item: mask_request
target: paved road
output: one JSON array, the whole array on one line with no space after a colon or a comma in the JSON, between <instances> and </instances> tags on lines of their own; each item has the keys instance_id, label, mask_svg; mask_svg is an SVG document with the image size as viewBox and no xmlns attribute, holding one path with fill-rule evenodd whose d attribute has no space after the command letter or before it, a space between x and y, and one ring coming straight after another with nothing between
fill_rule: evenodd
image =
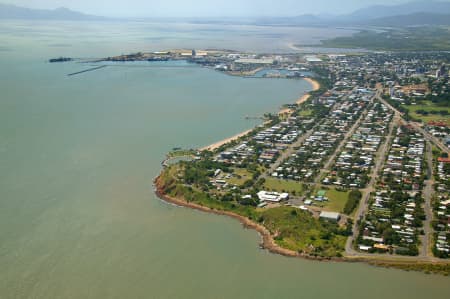
<instances>
[{"instance_id":1,"label":"paved road","mask_svg":"<svg viewBox=\"0 0 450 299\"><path fill-rule=\"evenodd\" d=\"M283 152L280 155L275 162L271 164L270 168L259 177L264 178L266 178L272 174L283 162L293 154L295 153L295 149L294 148L298 147L308 138L309 138L316 129L319 124L317 124L312 128L305 133L292 144Z\"/></svg>"},{"instance_id":2,"label":"paved road","mask_svg":"<svg viewBox=\"0 0 450 299\"><path fill-rule=\"evenodd\" d=\"M342 150L342 149L346 144L348 140L354 133L359 126L360 124L367 114L368 107L372 104L373 100L376 97L373 97L370 102L366 107L359 118L345 135L343 140L341 141L339 145L324 165L315 179L314 182L316 184L320 183L320 180L325 173L329 171L334 162L336 157Z\"/></svg>"},{"instance_id":3,"label":"paved road","mask_svg":"<svg viewBox=\"0 0 450 299\"><path fill-rule=\"evenodd\" d=\"M422 246L421 251L418 257L405 257L395 256L394 259L404 260L427 261L443 261L432 256L429 251L430 245L430 240L432 232L431 223L432 217L431 200L434 191L433 186L433 162L432 151L430 142L432 142L442 150L449 153L449 149L445 146L436 138L424 130L417 123L407 122L402 118L402 113L396 109L378 95L378 99L395 113L394 119L391 124L389 136L386 140L380 153L380 155L377 159L377 164L379 164L379 170L384 163L386 154L392 135L393 124L397 122L410 125L422 134L427 142L426 152L426 156L428 167L427 172L428 178L425 182L425 186L423 191L423 195L425 199L424 207L426 215L426 219L424 223L424 229L425 235L422 239ZM346 255L353 257L390 257L386 254L368 254L357 252L353 249L353 243L359 231L356 221L361 218L367 209L367 204L370 194L374 189L374 185L378 172L374 169L370 183L366 189L361 203L355 217L355 223L353 229L353 235L347 239L346 248Z\"/></svg>"},{"instance_id":4,"label":"paved road","mask_svg":"<svg viewBox=\"0 0 450 299\"><path fill-rule=\"evenodd\" d=\"M415 129L421 133L425 138L433 143L444 152L445 152L448 154L450 154L450 149L442 143L439 139L432 135L422 128L421 124L419 123L413 122L409 122L410 125Z\"/></svg>"},{"instance_id":5,"label":"paved road","mask_svg":"<svg viewBox=\"0 0 450 299\"><path fill-rule=\"evenodd\" d=\"M261 175L260 178L266 178L272 174L281 164L295 152L294 148L299 146L316 131L318 126L319 126L324 122L320 120L317 124L316 124L309 130L305 133L294 143L290 145L286 151L282 152L282 153L266 172ZM338 105L345 99L348 98L348 94L344 99L336 103L331 107L329 111L331 112L335 110ZM320 179L320 175L319 173L319 177Z\"/></svg>"},{"instance_id":6,"label":"paved road","mask_svg":"<svg viewBox=\"0 0 450 299\"><path fill-rule=\"evenodd\" d=\"M439 139L430 134L422 128L420 124L415 122L406 122L402 117L402 122L410 125L416 130L422 134L427 142L426 151L426 156L428 167L427 172L428 180L425 181L425 186L423 192L423 196L425 200L424 208L426 216L426 219L424 223L424 230L425 234L422 238L422 246L420 252L420 256L423 258L427 258L432 259L432 255L430 251L430 242L433 232L431 227L431 223L433 216L431 204L431 200L433 196L434 192L433 183L434 185L433 168L433 160L431 144L432 143L443 151L449 154L450 152L449 148L442 143ZM400 112L380 97L380 101L382 102L392 110L400 115Z\"/></svg>"},{"instance_id":7,"label":"paved road","mask_svg":"<svg viewBox=\"0 0 450 299\"><path fill-rule=\"evenodd\" d=\"M426 218L423 224L425 234L422 238L422 247L420 251L420 256L425 257L431 256L430 247L431 249L430 242L433 231L431 226L431 222L433 218L433 215L431 205L431 200L434 194L434 190L433 186L434 184L433 169L433 162L432 147L430 142L428 141L426 145L427 176L429 178L426 180L423 192L423 196L425 200L424 207Z\"/></svg>"},{"instance_id":8,"label":"paved road","mask_svg":"<svg viewBox=\"0 0 450 299\"><path fill-rule=\"evenodd\" d=\"M353 241L357 238L359 231L358 220L363 218L364 214L368 208L368 202L370 197L370 193L375 191L375 185L378 175L380 171L384 165L391 141L393 137L393 133L394 125L399 121L400 115L395 113L394 117L390 124L388 134L384 142L381 146L375 159L375 166L372 171L370 175L370 179L369 183L366 188L361 190L362 192L362 198L359 206L354 218L354 222L352 232L354 233L347 239L345 251L347 256L361 256L361 254L357 252L353 249Z\"/></svg>"},{"instance_id":9,"label":"paved road","mask_svg":"<svg viewBox=\"0 0 450 299\"><path fill-rule=\"evenodd\" d=\"M281 164L295 152L294 148L298 147L308 138L312 135L323 122L322 120L319 120L312 128L303 134L302 135L297 141L292 144L283 152L281 154L277 159L266 172L261 175L260 178L266 178L272 174ZM330 108L330 112L335 110L337 105L342 101L339 101L339 102L335 104Z\"/></svg>"},{"instance_id":10,"label":"paved road","mask_svg":"<svg viewBox=\"0 0 450 299\"><path fill-rule=\"evenodd\" d=\"M432 141L435 145L448 154L450 154L450 149L442 143L439 139L434 136L430 134L422 128L421 124L414 122L407 122L402 118L403 121L411 126L422 134L428 140ZM379 96L378 99L389 108L396 113L400 115L404 115L386 101Z\"/></svg>"}]
</instances>

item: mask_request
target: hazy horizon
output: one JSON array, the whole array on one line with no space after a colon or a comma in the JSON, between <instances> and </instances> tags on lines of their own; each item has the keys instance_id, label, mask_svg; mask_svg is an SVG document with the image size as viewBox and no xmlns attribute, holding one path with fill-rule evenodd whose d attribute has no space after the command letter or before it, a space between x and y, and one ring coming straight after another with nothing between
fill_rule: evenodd
<instances>
[{"instance_id":1,"label":"hazy horizon","mask_svg":"<svg viewBox=\"0 0 450 299\"><path fill-rule=\"evenodd\" d=\"M66 0L34 0L31 4L29 0L7 0L0 3L9 4L38 9L52 9L63 7L89 14L110 17L251 17L274 16L293 16L305 14L327 14L334 15L350 13L358 9L373 5L394 5L418 1L404 0L342 0L338 2L330 0L317 0L313 2L304 0L280 0L275 4L270 0L247 0L243 1L235 0L219 1L193 0L187 3L186 1L176 0L170 2L137 0L120 1L90 0L80 0L76 1ZM442 0L437 2L450 2L450 0Z\"/></svg>"}]
</instances>

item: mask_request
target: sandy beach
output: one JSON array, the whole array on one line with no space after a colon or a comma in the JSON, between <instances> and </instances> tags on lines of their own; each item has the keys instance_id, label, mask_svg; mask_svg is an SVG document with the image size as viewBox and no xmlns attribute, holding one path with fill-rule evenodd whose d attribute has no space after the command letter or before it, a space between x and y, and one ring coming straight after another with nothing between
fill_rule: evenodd
<instances>
[{"instance_id":1,"label":"sandy beach","mask_svg":"<svg viewBox=\"0 0 450 299\"><path fill-rule=\"evenodd\" d=\"M253 129L250 129L245 131L228 138L222 140L207 146L199 149L201 151L207 150L212 151L222 146L223 145L236 140L250 133Z\"/></svg>"},{"instance_id":2,"label":"sandy beach","mask_svg":"<svg viewBox=\"0 0 450 299\"><path fill-rule=\"evenodd\" d=\"M289 114L293 113L293 109L287 108L280 110L278 114L281 115L285 114Z\"/></svg>"},{"instance_id":3,"label":"sandy beach","mask_svg":"<svg viewBox=\"0 0 450 299\"><path fill-rule=\"evenodd\" d=\"M316 81L310 78L304 78L304 80L305 80L311 84L313 88L313 91L316 91L320 89L320 84ZM300 105L305 102L309 99L310 95L309 93L306 93L296 101L296 104Z\"/></svg>"},{"instance_id":4,"label":"sandy beach","mask_svg":"<svg viewBox=\"0 0 450 299\"><path fill-rule=\"evenodd\" d=\"M217 142L207 146L201 148L198 150L202 151L206 150L213 151L223 145L236 140L250 133L253 129L250 129L243 132ZM312 85L313 91L315 91L319 89L320 88L320 84L316 81L310 78L303 78ZM299 105L305 102L309 99L310 95L309 93L306 93L298 99L295 103ZM286 109L282 109L279 113L279 114L283 114L292 113L293 111L294 110L288 108Z\"/></svg>"},{"instance_id":5,"label":"sandy beach","mask_svg":"<svg viewBox=\"0 0 450 299\"><path fill-rule=\"evenodd\" d=\"M362 255L346 255L338 257L327 258L310 255L306 253L294 251L280 246L275 242L274 235L263 225L253 221L246 217L229 211L214 209L195 203L186 201L183 197L172 197L164 193L163 186L160 176L154 179L155 193L160 199L177 206L190 208L201 211L218 215L228 216L237 220L246 228L253 229L257 231L261 237L260 248L266 249L270 252L288 257L293 257L323 261L346 262L364 262L374 266L378 266L390 268L408 269L405 266L418 264L416 260L410 260L396 257L384 256L369 257ZM199 150L214 150L225 144L236 140L252 132L255 129L250 129L205 147ZM314 80L309 78L305 78L312 86L314 91L320 89L320 84ZM422 265L437 264L447 265L448 261L436 261L434 260L430 262L426 261ZM296 103L301 104L308 100L311 95L308 93L298 99ZM284 109L280 111L286 113L291 109ZM422 271L419 266L419 271Z\"/></svg>"},{"instance_id":6,"label":"sandy beach","mask_svg":"<svg viewBox=\"0 0 450 299\"><path fill-rule=\"evenodd\" d=\"M321 87L319 82L311 78L304 78L304 80L305 80L311 84L313 88L313 91L317 91Z\"/></svg>"}]
</instances>

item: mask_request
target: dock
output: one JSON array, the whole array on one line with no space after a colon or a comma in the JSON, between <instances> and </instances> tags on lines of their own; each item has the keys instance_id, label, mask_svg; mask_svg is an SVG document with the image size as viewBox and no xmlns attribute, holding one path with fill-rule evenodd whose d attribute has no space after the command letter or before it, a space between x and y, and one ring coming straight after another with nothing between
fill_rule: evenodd
<instances>
[{"instance_id":1,"label":"dock","mask_svg":"<svg viewBox=\"0 0 450 299\"><path fill-rule=\"evenodd\" d=\"M265 120L265 117L261 116L254 116L246 115L245 118L247 120Z\"/></svg>"}]
</instances>

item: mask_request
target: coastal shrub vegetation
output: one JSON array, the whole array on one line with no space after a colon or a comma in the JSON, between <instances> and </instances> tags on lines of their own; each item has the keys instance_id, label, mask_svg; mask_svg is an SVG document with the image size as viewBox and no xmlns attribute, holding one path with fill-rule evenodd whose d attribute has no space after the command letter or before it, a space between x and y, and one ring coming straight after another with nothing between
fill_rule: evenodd
<instances>
[{"instance_id":1,"label":"coastal shrub vegetation","mask_svg":"<svg viewBox=\"0 0 450 299\"><path fill-rule=\"evenodd\" d=\"M279 208L266 209L258 215L259 220L275 237L276 242L281 246L288 249L313 256L324 257L333 257L340 256L344 250L346 237L347 233L345 229L340 228L337 224L320 220L315 218L308 212L289 207L277 207Z\"/></svg>"},{"instance_id":2,"label":"coastal shrub vegetation","mask_svg":"<svg viewBox=\"0 0 450 299\"><path fill-rule=\"evenodd\" d=\"M232 212L248 218L263 225L270 231L278 245L294 251L312 256L327 258L342 256L349 227L341 227L336 223L324 221L315 218L308 212L290 207L279 207L268 209L257 209L256 190L249 188L248 193L252 194L251 198L243 198L240 189L233 192L219 192L215 190L206 190L209 185L209 178L213 175L201 167L193 167L193 162L181 162L164 169L158 181L158 189L168 196L199 204L212 209ZM287 189L294 188L298 191L302 192L302 187L298 182L295 186L287 185L282 187ZM202 163L196 162L195 164L221 169L216 164ZM269 179L260 183L279 184Z\"/></svg>"}]
</instances>

